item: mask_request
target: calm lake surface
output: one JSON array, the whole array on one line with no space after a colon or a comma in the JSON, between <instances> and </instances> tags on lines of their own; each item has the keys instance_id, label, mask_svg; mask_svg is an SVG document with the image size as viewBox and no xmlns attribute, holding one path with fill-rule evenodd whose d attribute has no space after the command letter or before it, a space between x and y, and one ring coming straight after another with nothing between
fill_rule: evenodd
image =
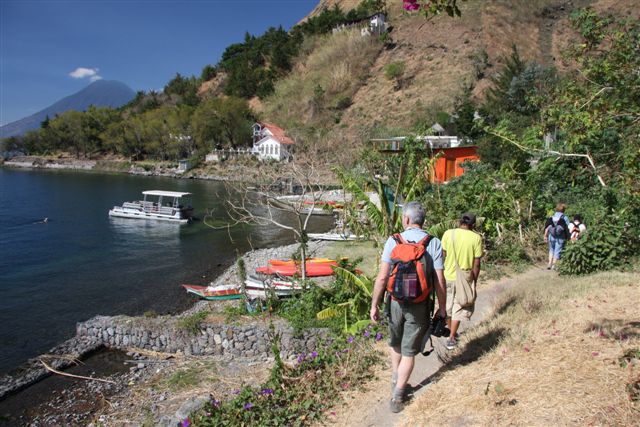
<instances>
[{"instance_id":1,"label":"calm lake surface","mask_svg":"<svg viewBox=\"0 0 640 427\"><path fill-rule=\"evenodd\" d=\"M226 217L223 202L227 195L224 185L218 182L61 171L30 171L0 168L0 344L0 373L6 372L29 358L44 352L75 333L75 323L96 315L139 314L151 309L161 314L185 308L194 301L179 285L183 283L205 284L235 260L236 252L243 253L251 249L293 243L293 233L274 227L248 226L225 230L213 230L199 221L186 225L108 217L108 209L125 201L138 200L143 190L159 189L192 193L196 217L201 218L210 210L213 217L221 220ZM324 231L332 225L332 218L322 217L309 227L314 231Z\"/></svg>"}]
</instances>

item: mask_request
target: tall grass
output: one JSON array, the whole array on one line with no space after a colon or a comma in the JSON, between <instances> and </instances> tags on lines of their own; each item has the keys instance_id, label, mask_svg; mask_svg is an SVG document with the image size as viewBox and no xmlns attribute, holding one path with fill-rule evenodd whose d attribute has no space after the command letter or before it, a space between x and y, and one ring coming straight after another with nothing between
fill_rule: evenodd
<instances>
[{"instance_id":1,"label":"tall grass","mask_svg":"<svg viewBox=\"0 0 640 427\"><path fill-rule=\"evenodd\" d=\"M264 118L285 128L296 137L308 140L313 143L325 136L319 130L334 124L338 118L336 112L338 104L346 105L344 100L353 96L362 85L383 45L374 37L362 37L358 31L344 31L337 34L326 35L315 38L303 51L290 75L276 83L274 93L263 102L263 110Z\"/></svg>"}]
</instances>

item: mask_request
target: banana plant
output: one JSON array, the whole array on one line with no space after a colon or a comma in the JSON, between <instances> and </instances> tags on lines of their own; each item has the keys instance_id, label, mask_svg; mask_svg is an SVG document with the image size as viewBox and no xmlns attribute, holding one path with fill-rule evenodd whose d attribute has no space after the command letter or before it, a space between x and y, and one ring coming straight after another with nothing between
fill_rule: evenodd
<instances>
[{"instance_id":1,"label":"banana plant","mask_svg":"<svg viewBox=\"0 0 640 427\"><path fill-rule=\"evenodd\" d=\"M405 200L409 201L417 199L426 186L437 157L430 157L417 141L405 141L406 150L401 158L385 160L385 169L388 169L388 174L393 177L388 186L380 178L374 177L359 179L350 171L343 169L334 170L346 192L352 194L353 205L347 214L351 227L360 234L364 234L381 243L391 235L402 230L399 200ZM354 206L360 206L368 221L369 228L364 230L356 229L361 227L359 212ZM372 189L379 199L379 203L374 202L367 192L368 188ZM388 191L390 185L394 185L393 192Z\"/></svg>"},{"instance_id":2,"label":"banana plant","mask_svg":"<svg viewBox=\"0 0 640 427\"><path fill-rule=\"evenodd\" d=\"M373 290L373 280L363 274L356 274L346 269L337 266L333 267L335 275L342 280L342 283L352 289L353 295L349 300L344 302L335 304L327 308L322 310L316 314L317 319L324 320L341 316L344 318L344 333L355 333L369 324L369 308ZM349 323L350 319L355 319L354 323Z\"/></svg>"}]
</instances>

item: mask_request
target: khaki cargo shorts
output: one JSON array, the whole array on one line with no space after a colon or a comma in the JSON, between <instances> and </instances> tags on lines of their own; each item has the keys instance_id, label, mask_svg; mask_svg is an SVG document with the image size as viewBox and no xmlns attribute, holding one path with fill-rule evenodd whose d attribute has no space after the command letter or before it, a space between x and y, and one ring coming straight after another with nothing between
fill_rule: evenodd
<instances>
[{"instance_id":1,"label":"khaki cargo shorts","mask_svg":"<svg viewBox=\"0 0 640 427\"><path fill-rule=\"evenodd\" d=\"M447 296L447 309L446 307L447 315L453 320L469 320L473 314L475 305L465 307L461 307L455 300L454 290L455 286L455 281L450 281L446 280Z\"/></svg>"},{"instance_id":2,"label":"khaki cargo shorts","mask_svg":"<svg viewBox=\"0 0 640 427\"><path fill-rule=\"evenodd\" d=\"M400 348L402 356L413 357L422 351L421 347L423 338L428 329L430 321L429 316L428 302L426 301L417 304L407 303L400 303L391 299L391 317L389 323L389 346L396 348Z\"/></svg>"}]
</instances>

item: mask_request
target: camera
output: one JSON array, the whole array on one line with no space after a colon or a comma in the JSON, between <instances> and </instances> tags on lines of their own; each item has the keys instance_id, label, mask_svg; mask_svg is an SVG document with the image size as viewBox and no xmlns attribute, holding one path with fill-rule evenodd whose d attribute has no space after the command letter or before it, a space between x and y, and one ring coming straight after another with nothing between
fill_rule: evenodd
<instances>
[{"instance_id":1,"label":"camera","mask_svg":"<svg viewBox=\"0 0 640 427\"><path fill-rule=\"evenodd\" d=\"M436 314L432 320L428 331L428 335L432 335L436 337L443 337L443 336L447 337L450 335L450 331L447 326L446 319Z\"/></svg>"}]
</instances>

